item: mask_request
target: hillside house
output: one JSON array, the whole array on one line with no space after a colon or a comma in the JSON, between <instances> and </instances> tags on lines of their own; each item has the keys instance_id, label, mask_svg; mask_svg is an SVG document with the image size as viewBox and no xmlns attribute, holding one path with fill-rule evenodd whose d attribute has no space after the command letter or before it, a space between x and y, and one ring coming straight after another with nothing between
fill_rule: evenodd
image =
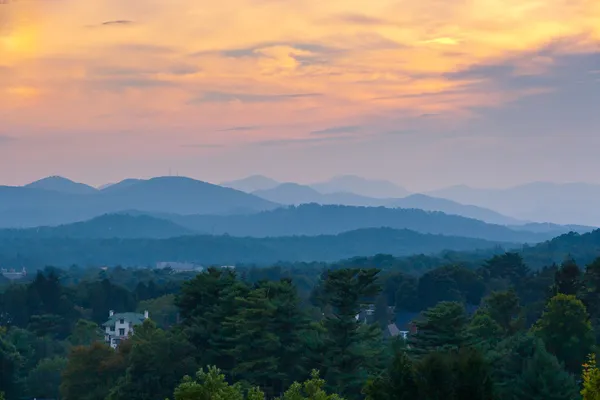
<instances>
[{"instance_id":1,"label":"hillside house","mask_svg":"<svg viewBox=\"0 0 600 400\"><path fill-rule=\"evenodd\" d=\"M134 333L134 327L142 324L144 320L149 318L149 314L146 310L144 314L131 312L121 313L115 313L111 310L109 313L109 319L101 325L105 328L105 342L113 348L116 348L122 340L126 339Z\"/></svg>"}]
</instances>

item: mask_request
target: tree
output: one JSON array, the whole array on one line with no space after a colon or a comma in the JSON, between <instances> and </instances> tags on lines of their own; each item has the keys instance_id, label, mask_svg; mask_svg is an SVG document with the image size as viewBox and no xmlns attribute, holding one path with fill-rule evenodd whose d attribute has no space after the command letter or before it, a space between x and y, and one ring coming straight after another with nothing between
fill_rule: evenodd
<instances>
[{"instance_id":1,"label":"tree","mask_svg":"<svg viewBox=\"0 0 600 400\"><path fill-rule=\"evenodd\" d=\"M178 315L178 309L175 303L175 295L171 294L142 301L138 304L137 311L141 313L147 310L155 323L160 327L164 329L169 328L177 323Z\"/></svg>"},{"instance_id":2,"label":"tree","mask_svg":"<svg viewBox=\"0 0 600 400\"><path fill-rule=\"evenodd\" d=\"M417 379L413 363L405 351L397 351L391 363L383 373L369 379L364 390L366 396L366 400L411 400L419 398L419 391L417 383Z\"/></svg>"},{"instance_id":3,"label":"tree","mask_svg":"<svg viewBox=\"0 0 600 400\"><path fill-rule=\"evenodd\" d=\"M319 371L313 370L311 374L311 378L307 381L303 383L294 382L279 400L343 400L338 394L332 394L328 395L325 390L325 381L319 377Z\"/></svg>"},{"instance_id":4,"label":"tree","mask_svg":"<svg viewBox=\"0 0 600 400\"><path fill-rule=\"evenodd\" d=\"M13 345L5 339L5 334L0 326L0 387L5 394L10 399L17 398L20 389L19 380L20 373L23 366L24 360Z\"/></svg>"},{"instance_id":5,"label":"tree","mask_svg":"<svg viewBox=\"0 0 600 400\"><path fill-rule=\"evenodd\" d=\"M67 364L67 360L61 357L45 358L32 370L28 374L26 381L27 392L30 397L37 398L59 398L60 393L61 375Z\"/></svg>"},{"instance_id":6,"label":"tree","mask_svg":"<svg viewBox=\"0 0 600 400\"><path fill-rule=\"evenodd\" d=\"M361 312L361 304L372 299L378 294L380 289L376 282L379 270L373 269L342 269L329 272L324 285L326 296L326 302L332 312L324 319L324 326L326 330L325 344L326 354L324 355L325 375L327 382L335 388L340 388L347 397L354 398L360 393L363 383L380 359L383 348L380 329L375 325L363 325L355 317Z\"/></svg>"},{"instance_id":7,"label":"tree","mask_svg":"<svg viewBox=\"0 0 600 400\"><path fill-rule=\"evenodd\" d=\"M153 321L146 319L141 326L137 326L134 334L130 340L131 349L125 361L127 365L125 373L110 390L107 400L149 400L158 398L163 399L171 395L174 389L184 376L196 370L196 364L193 354L195 349L182 335L175 332L170 332L157 328Z\"/></svg>"},{"instance_id":8,"label":"tree","mask_svg":"<svg viewBox=\"0 0 600 400\"><path fill-rule=\"evenodd\" d=\"M531 334L521 333L504 340L489 356L493 366L493 374L498 398L504 399L527 400L571 400L577 398L578 387L572 375L566 372L554 355L548 353L542 341Z\"/></svg>"},{"instance_id":9,"label":"tree","mask_svg":"<svg viewBox=\"0 0 600 400\"><path fill-rule=\"evenodd\" d=\"M190 341L196 348L200 365L215 365L227 371L231 371L237 362L227 353L232 345L225 339L233 333L226 331L231 328L224 324L227 317L236 314L236 299L245 297L250 289L247 285L239 281L234 271L227 269L210 268L205 272L197 275L194 279L183 283L180 295L175 299L183 321L183 329Z\"/></svg>"},{"instance_id":10,"label":"tree","mask_svg":"<svg viewBox=\"0 0 600 400\"><path fill-rule=\"evenodd\" d=\"M69 355L67 364L62 377L60 391L64 400L105 400L110 390L115 384L117 380L125 371L126 366L125 361L127 345L122 342L117 353L105 343L95 342L89 347L80 346L74 347Z\"/></svg>"},{"instance_id":11,"label":"tree","mask_svg":"<svg viewBox=\"0 0 600 400\"><path fill-rule=\"evenodd\" d=\"M297 378L303 375L304 360L303 337L309 328L309 321L300 308L300 304L295 287L289 279L284 279L278 282L258 282L246 297L237 299L237 314L227 318L226 324L233 335L228 339L232 346L228 352L237 362L231 373L237 379L248 380L251 384L260 386L269 396L280 393Z\"/></svg>"},{"instance_id":12,"label":"tree","mask_svg":"<svg viewBox=\"0 0 600 400\"><path fill-rule=\"evenodd\" d=\"M412 336L410 340L411 348L415 355L419 356L434 351L444 351L450 349L458 349L467 343L466 327L467 319L464 308L460 303L454 302L442 302L425 311L421 320L417 321L417 334Z\"/></svg>"},{"instance_id":13,"label":"tree","mask_svg":"<svg viewBox=\"0 0 600 400\"><path fill-rule=\"evenodd\" d=\"M519 298L514 290L510 290L503 292L494 292L484 299L483 306L483 310L488 313L491 318L500 326L506 335L511 335L521 328L523 320L519 318L521 309Z\"/></svg>"},{"instance_id":14,"label":"tree","mask_svg":"<svg viewBox=\"0 0 600 400\"><path fill-rule=\"evenodd\" d=\"M550 353L554 354L566 367L570 372L579 374L582 365L595 342L595 337L585 307L582 302L572 295L558 294L549 301L543 315L536 323L532 329L535 335L542 339Z\"/></svg>"},{"instance_id":15,"label":"tree","mask_svg":"<svg viewBox=\"0 0 600 400\"><path fill-rule=\"evenodd\" d=\"M208 368L207 372L201 369L196 374L196 379L186 376L181 384L177 386L174 392L174 400L264 400L264 394L257 389L252 389L245 397L243 387L238 383L231 385L225 380L225 375L217 368L213 366Z\"/></svg>"},{"instance_id":16,"label":"tree","mask_svg":"<svg viewBox=\"0 0 600 400\"><path fill-rule=\"evenodd\" d=\"M588 359L587 363L583 364L582 383L582 387L581 394L583 400L600 400L600 370L597 365L596 360L595 354L591 354Z\"/></svg>"},{"instance_id":17,"label":"tree","mask_svg":"<svg viewBox=\"0 0 600 400\"><path fill-rule=\"evenodd\" d=\"M76 324L71 334L68 338L68 341L74 346L88 346L94 342L99 341L103 339L102 332L96 323L86 320L80 319Z\"/></svg>"},{"instance_id":18,"label":"tree","mask_svg":"<svg viewBox=\"0 0 600 400\"><path fill-rule=\"evenodd\" d=\"M578 296L582 288L582 272L581 270L573 259L568 257L561 265L555 274L555 281L553 289L553 294L562 293L562 294Z\"/></svg>"}]
</instances>

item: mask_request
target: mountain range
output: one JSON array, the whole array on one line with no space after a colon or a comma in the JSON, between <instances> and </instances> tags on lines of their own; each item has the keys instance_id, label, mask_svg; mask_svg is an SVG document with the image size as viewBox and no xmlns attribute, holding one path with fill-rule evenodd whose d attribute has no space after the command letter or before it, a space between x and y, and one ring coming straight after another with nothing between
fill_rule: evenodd
<instances>
[{"instance_id":1,"label":"mountain range","mask_svg":"<svg viewBox=\"0 0 600 400\"><path fill-rule=\"evenodd\" d=\"M354 230L378 228L405 229L418 233L481 239L499 243L538 243L568 231L534 232L512 229L505 226L490 224L477 220L436 212L428 212L417 209L393 209L381 207L360 207L307 204L299 206L284 207L258 213L229 215L185 215L158 213L146 213L134 210L117 214L108 214L86 221L52 227L40 227L25 229L0 229L0 238L13 239L27 238L32 239L63 238L164 238L188 235L227 235L239 237L253 237L260 238L269 237L333 235Z\"/></svg>"},{"instance_id":2,"label":"mountain range","mask_svg":"<svg viewBox=\"0 0 600 400\"><path fill-rule=\"evenodd\" d=\"M131 210L146 212L164 212L180 214L219 214L256 212L276 208L278 205L256 196L232 189L188 178L172 177L160 177L147 180L127 180L100 190L84 186L62 178L54 177L21 187L0 186L0 227L30 227L62 224L86 220L103 214Z\"/></svg>"},{"instance_id":3,"label":"mountain range","mask_svg":"<svg viewBox=\"0 0 600 400\"><path fill-rule=\"evenodd\" d=\"M501 244L479 239L423 234L408 230L396 230L388 228L373 228L352 231L334 235L251 238L205 235L184 236L162 239L139 238L135 239L77 238L66 237L44 238L0 238L0 265L24 265L39 267L46 265L61 266L79 265L84 266L153 266L160 262L191 262L203 264L233 265L243 263L273 264L282 261L290 262L303 261L331 261L358 256L384 253L399 256L415 254L434 254L450 248L459 251L472 251L497 248Z\"/></svg>"},{"instance_id":4,"label":"mountain range","mask_svg":"<svg viewBox=\"0 0 600 400\"><path fill-rule=\"evenodd\" d=\"M467 202L482 207L489 208L504 214L520 219L538 222L550 222L558 224L572 224L600 226L600 185L581 183L567 183L563 184L543 182L536 182L505 189L489 189L473 188L466 186L455 186L425 193L431 196L444 198L462 203Z\"/></svg>"}]
</instances>

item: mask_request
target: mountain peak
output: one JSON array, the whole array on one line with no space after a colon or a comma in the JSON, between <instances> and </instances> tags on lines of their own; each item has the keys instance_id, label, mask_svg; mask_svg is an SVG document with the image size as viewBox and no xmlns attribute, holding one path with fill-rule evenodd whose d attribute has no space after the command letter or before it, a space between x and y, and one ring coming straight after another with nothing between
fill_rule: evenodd
<instances>
[{"instance_id":1,"label":"mountain peak","mask_svg":"<svg viewBox=\"0 0 600 400\"><path fill-rule=\"evenodd\" d=\"M49 176L23 186L28 188L46 190L72 194L89 194L94 193L98 190L85 184L75 182L67 178L59 176Z\"/></svg>"}]
</instances>

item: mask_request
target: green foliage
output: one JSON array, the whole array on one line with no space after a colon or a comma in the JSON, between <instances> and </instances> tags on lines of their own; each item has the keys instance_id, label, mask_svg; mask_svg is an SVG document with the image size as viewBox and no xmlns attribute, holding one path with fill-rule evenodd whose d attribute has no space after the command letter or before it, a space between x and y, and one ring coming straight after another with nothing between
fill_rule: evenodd
<instances>
[{"instance_id":1,"label":"green foliage","mask_svg":"<svg viewBox=\"0 0 600 400\"><path fill-rule=\"evenodd\" d=\"M225 375L217 368L213 366L208 368L207 372L201 369L196 374L196 379L186 376L181 384L177 386L174 392L174 400L264 400L264 395L258 389L251 390L246 396L241 385L238 383L231 385L225 380Z\"/></svg>"},{"instance_id":2,"label":"green foliage","mask_svg":"<svg viewBox=\"0 0 600 400\"><path fill-rule=\"evenodd\" d=\"M326 331L325 342L326 353L323 360L326 381L335 388L341 389L343 394L350 398L355 398L360 391L369 373L377 366L383 351L380 328L375 325L363 325L355 318L361 312L361 304L374 298L379 293L380 289L376 282L378 270L372 269L340 269L328 273L324 286L326 295L326 304L331 308L331 314L324 319L324 326Z\"/></svg>"},{"instance_id":3,"label":"green foliage","mask_svg":"<svg viewBox=\"0 0 600 400\"><path fill-rule=\"evenodd\" d=\"M236 298L236 313L226 319L225 324L232 335L229 339L232 347L226 352L237 361L231 373L236 379L246 380L261 387L269 396L282 392L289 384L302 375L307 351L304 347L304 336L310 328L309 321L300 308L300 304L295 287L290 280L282 280L278 282L260 282L244 297Z\"/></svg>"},{"instance_id":4,"label":"green foliage","mask_svg":"<svg viewBox=\"0 0 600 400\"><path fill-rule=\"evenodd\" d=\"M583 365L582 382L582 388L581 393L583 400L600 400L600 370L597 365L596 360L595 354L591 354L588 359L588 361Z\"/></svg>"},{"instance_id":5,"label":"green foliage","mask_svg":"<svg viewBox=\"0 0 600 400\"><path fill-rule=\"evenodd\" d=\"M417 355L422 355L429 352L450 350L451 349L457 350L467 344L467 319L464 308L461 303L453 302L440 302L435 306L425 311L422 317L417 323L418 333L410 338L410 344L412 352Z\"/></svg>"},{"instance_id":6,"label":"green foliage","mask_svg":"<svg viewBox=\"0 0 600 400\"><path fill-rule=\"evenodd\" d=\"M105 400L105 399L118 380L125 372L126 367L124 351L127 351L127 347L122 344L119 349L121 351L116 352L108 346L102 343L96 342L87 347L82 346L74 347L69 355L67 365L62 376L62 382L60 387L60 391L64 400Z\"/></svg>"},{"instance_id":7,"label":"green foliage","mask_svg":"<svg viewBox=\"0 0 600 400\"><path fill-rule=\"evenodd\" d=\"M98 325L91 321L80 319L76 324L71 334L67 339L71 345L76 346L87 346L95 342L103 340L103 334Z\"/></svg>"},{"instance_id":8,"label":"green foliage","mask_svg":"<svg viewBox=\"0 0 600 400\"><path fill-rule=\"evenodd\" d=\"M502 341L490 356L494 370L493 375L496 386L497 393L500 399L530 400L571 400L577 398L578 387L572 375L565 371L555 356L547 352L543 342L531 334L519 334Z\"/></svg>"},{"instance_id":9,"label":"green foliage","mask_svg":"<svg viewBox=\"0 0 600 400\"><path fill-rule=\"evenodd\" d=\"M155 298L151 298L140 302L137 307L137 312L142 313L148 311L153 321L157 323L158 326L165 329L173 326L177 323L178 309L175 303L175 294L168 294Z\"/></svg>"},{"instance_id":10,"label":"green foliage","mask_svg":"<svg viewBox=\"0 0 600 400\"><path fill-rule=\"evenodd\" d=\"M391 364L383 374L369 380L365 388L366 400L405 400L420 399L461 400L465 399L476 400L489 400L493 398L493 385L491 369L488 363L480 352L474 349L462 348L463 349L444 352L431 352L418 361L413 362L405 352L397 352Z\"/></svg>"},{"instance_id":11,"label":"green foliage","mask_svg":"<svg viewBox=\"0 0 600 400\"><path fill-rule=\"evenodd\" d=\"M1 327L0 328L0 387L9 400L15 398L19 390L19 375L23 366L24 360L18 352L14 345L7 341Z\"/></svg>"},{"instance_id":12,"label":"green foliage","mask_svg":"<svg viewBox=\"0 0 600 400\"><path fill-rule=\"evenodd\" d=\"M369 379L365 387L364 392L366 396L366 400L410 400L417 399L419 394L419 390L417 382L417 378L413 363L405 351L398 351L395 355L390 365L383 373Z\"/></svg>"},{"instance_id":13,"label":"green foliage","mask_svg":"<svg viewBox=\"0 0 600 400\"><path fill-rule=\"evenodd\" d=\"M582 302L572 295L558 294L549 301L542 316L532 329L535 335L542 339L550 353L554 354L559 360L564 363L567 369L573 373L580 374L581 367L595 342L594 334L585 307Z\"/></svg>"},{"instance_id":14,"label":"green foliage","mask_svg":"<svg viewBox=\"0 0 600 400\"><path fill-rule=\"evenodd\" d=\"M54 398L58 399L60 396L59 388L61 383L61 376L67 365L67 359L60 357L55 357L51 358L46 358L40 361L38 365L34 369L30 371L27 377L26 382L27 391L29 396L35 398Z\"/></svg>"},{"instance_id":15,"label":"green foliage","mask_svg":"<svg viewBox=\"0 0 600 400\"><path fill-rule=\"evenodd\" d=\"M178 332L168 332L158 328L151 320L147 319L142 325L135 328L134 334L130 340L131 348L125 360L127 367L125 373L110 390L107 400L146 400L169 397L182 377L196 370L196 364L193 356L194 348Z\"/></svg>"},{"instance_id":16,"label":"green foliage","mask_svg":"<svg viewBox=\"0 0 600 400\"><path fill-rule=\"evenodd\" d=\"M556 272L555 277L555 283L552 289L554 294L560 293L568 295L573 295L575 296L579 294L582 288L582 272L581 270L573 259L569 257L564 261Z\"/></svg>"},{"instance_id":17,"label":"green foliage","mask_svg":"<svg viewBox=\"0 0 600 400\"><path fill-rule=\"evenodd\" d=\"M328 395L325 390L325 381L319 377L319 373L316 369L311 372L311 379L303 383L294 382L279 400L343 400L343 398L336 394L332 394Z\"/></svg>"}]
</instances>

